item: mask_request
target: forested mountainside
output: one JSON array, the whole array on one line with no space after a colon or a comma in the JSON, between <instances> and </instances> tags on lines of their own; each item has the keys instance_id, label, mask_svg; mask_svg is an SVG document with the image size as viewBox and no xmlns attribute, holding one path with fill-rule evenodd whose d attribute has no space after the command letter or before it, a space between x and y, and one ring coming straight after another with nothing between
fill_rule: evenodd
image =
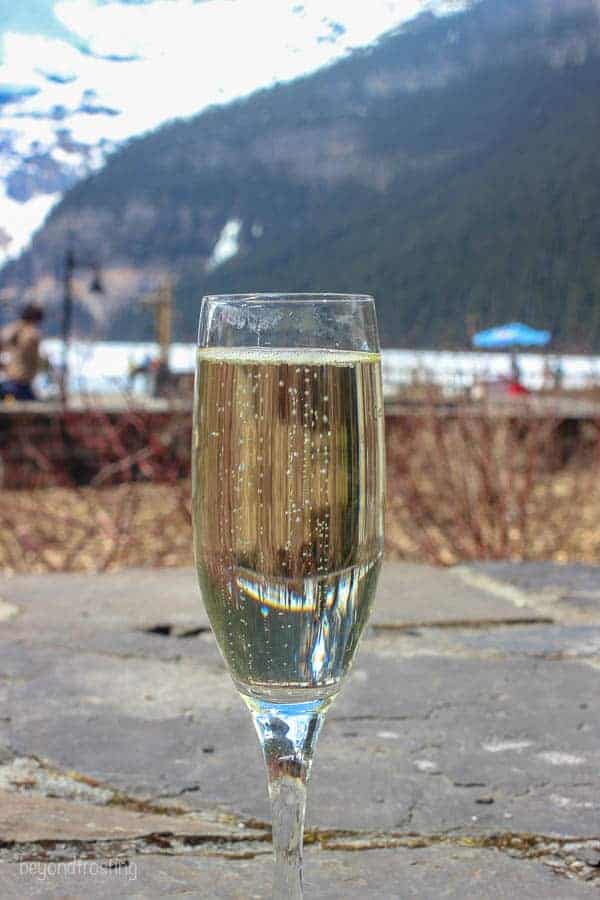
<instances>
[{"instance_id":1,"label":"forested mountainside","mask_svg":"<svg viewBox=\"0 0 600 900\"><path fill-rule=\"evenodd\" d=\"M427 14L376 44L310 76L278 86L130 141L111 157L103 169L71 188L35 237L31 249L1 272L0 286L33 293L58 310L60 269L70 231L82 266L78 311L78 328L97 337L144 339L152 333L151 318L138 300L167 270L176 278L177 335L193 340L202 293L269 290L370 291L377 299L383 343L388 346L468 346L471 331L513 318L553 330L558 348L600 350L600 103L600 21L594 0L482 0L465 11L441 19ZM99 261L105 274L106 292L101 298L84 290L83 266Z\"/></svg>"}]
</instances>

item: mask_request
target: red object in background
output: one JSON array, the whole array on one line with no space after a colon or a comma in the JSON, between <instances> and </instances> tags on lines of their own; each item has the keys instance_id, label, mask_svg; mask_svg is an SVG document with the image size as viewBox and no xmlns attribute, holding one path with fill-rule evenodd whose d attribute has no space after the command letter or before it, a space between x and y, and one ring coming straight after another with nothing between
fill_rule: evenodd
<instances>
[{"instance_id":1,"label":"red object in background","mask_svg":"<svg viewBox=\"0 0 600 900\"><path fill-rule=\"evenodd\" d=\"M527 389L517 381L511 381L508 387L508 394L513 396L518 395L525 395L529 393L528 389Z\"/></svg>"}]
</instances>

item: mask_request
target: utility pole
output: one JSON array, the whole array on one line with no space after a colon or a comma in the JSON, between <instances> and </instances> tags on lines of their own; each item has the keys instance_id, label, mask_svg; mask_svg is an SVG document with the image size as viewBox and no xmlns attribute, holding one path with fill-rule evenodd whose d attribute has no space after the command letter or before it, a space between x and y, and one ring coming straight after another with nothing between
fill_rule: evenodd
<instances>
[{"instance_id":1,"label":"utility pole","mask_svg":"<svg viewBox=\"0 0 600 900\"><path fill-rule=\"evenodd\" d=\"M75 262L71 238L64 257L63 290L62 329L62 362L60 378L60 393L63 406L67 405L68 401L69 387L68 383L69 377L69 364L68 360L71 337L73 306L73 277Z\"/></svg>"},{"instance_id":2,"label":"utility pole","mask_svg":"<svg viewBox=\"0 0 600 900\"><path fill-rule=\"evenodd\" d=\"M74 275L75 269L79 262L75 257L73 246L73 233L69 232L63 267L63 296L61 337L62 335L62 361L60 377L60 395L63 406L67 407L69 396L69 353L71 341L74 301ZM94 274L89 290L95 293L104 293L99 266L93 262Z\"/></svg>"},{"instance_id":3,"label":"utility pole","mask_svg":"<svg viewBox=\"0 0 600 900\"><path fill-rule=\"evenodd\" d=\"M142 304L152 308L154 317L154 337L159 349L159 362L168 368L170 346L172 337L173 303L173 283L170 275L164 275L156 290L144 296L139 300Z\"/></svg>"},{"instance_id":4,"label":"utility pole","mask_svg":"<svg viewBox=\"0 0 600 900\"><path fill-rule=\"evenodd\" d=\"M159 345L160 359L161 364L168 368L169 355L172 333L172 308L173 304L172 289L172 282L170 276L165 276L156 295L155 305L155 320L156 338Z\"/></svg>"},{"instance_id":5,"label":"utility pole","mask_svg":"<svg viewBox=\"0 0 600 900\"><path fill-rule=\"evenodd\" d=\"M170 275L165 275L156 290L140 299L141 304L152 307L154 318L154 336L159 348L158 366L155 371L155 376L153 392L155 396L164 396L169 391L171 378L169 366L169 357L172 334L173 306L173 283Z\"/></svg>"}]
</instances>

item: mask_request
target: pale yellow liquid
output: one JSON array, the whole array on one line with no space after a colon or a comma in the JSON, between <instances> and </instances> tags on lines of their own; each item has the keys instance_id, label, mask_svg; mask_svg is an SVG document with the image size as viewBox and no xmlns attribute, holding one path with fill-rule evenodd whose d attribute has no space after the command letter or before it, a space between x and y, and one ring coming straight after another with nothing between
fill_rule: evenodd
<instances>
[{"instance_id":1,"label":"pale yellow liquid","mask_svg":"<svg viewBox=\"0 0 600 900\"><path fill-rule=\"evenodd\" d=\"M366 353L319 350L199 350L193 446L193 513L196 563L204 602L220 648L237 682L256 692L278 688L316 688L335 685L349 667L373 600L383 550L383 409L379 355Z\"/></svg>"}]
</instances>

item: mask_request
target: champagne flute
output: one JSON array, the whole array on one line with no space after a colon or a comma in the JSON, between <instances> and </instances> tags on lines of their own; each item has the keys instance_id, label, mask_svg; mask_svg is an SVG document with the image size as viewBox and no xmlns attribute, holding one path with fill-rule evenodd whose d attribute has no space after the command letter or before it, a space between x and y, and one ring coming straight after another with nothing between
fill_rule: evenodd
<instances>
[{"instance_id":1,"label":"champagne flute","mask_svg":"<svg viewBox=\"0 0 600 900\"><path fill-rule=\"evenodd\" d=\"M273 898L302 898L302 845L307 786L314 748L323 719L350 667L372 605L383 552L384 465L381 369L374 301L369 296L330 294L250 294L205 297L200 312L193 432L193 513L195 558L202 595L218 645L237 688L251 712L265 758L272 812L272 836L275 860Z\"/></svg>"}]
</instances>

